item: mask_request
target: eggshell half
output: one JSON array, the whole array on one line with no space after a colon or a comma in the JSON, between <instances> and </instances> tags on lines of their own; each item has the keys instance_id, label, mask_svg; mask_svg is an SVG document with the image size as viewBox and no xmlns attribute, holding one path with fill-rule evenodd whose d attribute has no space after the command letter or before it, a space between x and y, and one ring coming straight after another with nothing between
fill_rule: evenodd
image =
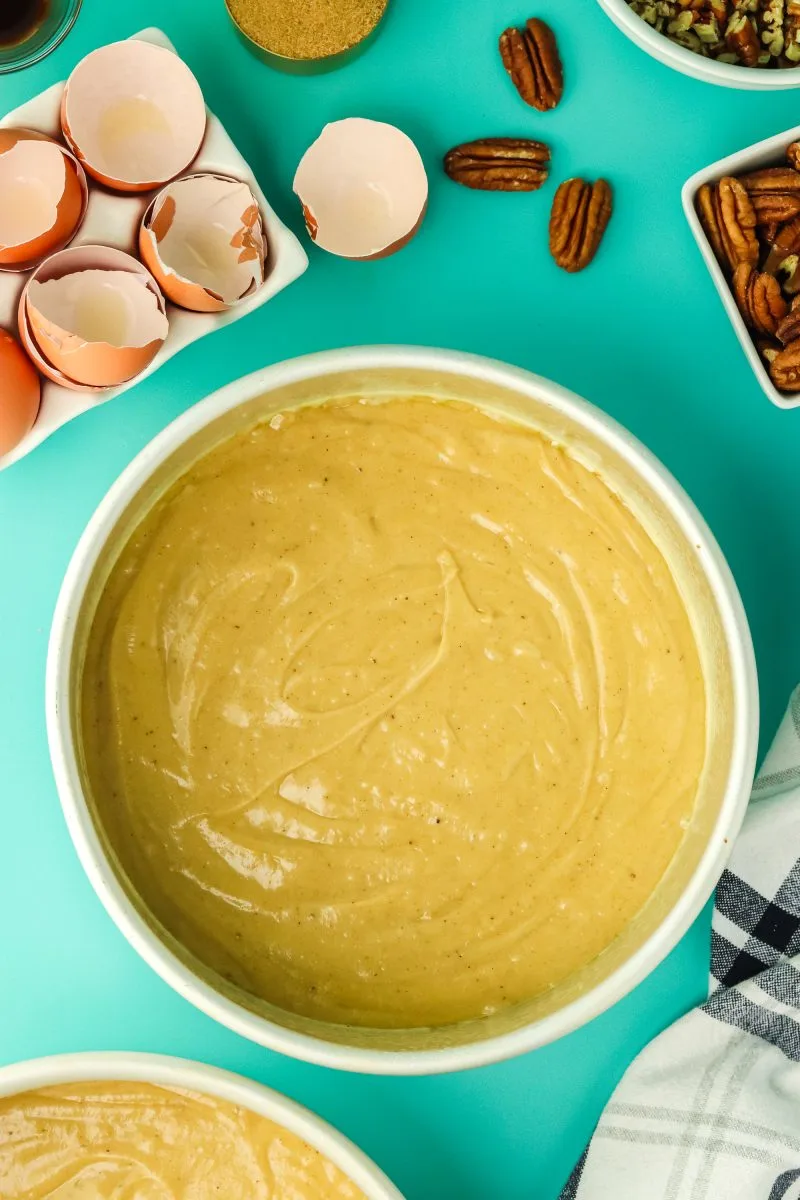
<instances>
[{"instance_id":1,"label":"eggshell half","mask_svg":"<svg viewBox=\"0 0 800 1200\"><path fill-rule=\"evenodd\" d=\"M408 136L392 125L361 118L348 118L327 125L302 158L295 176L293 187L301 202L309 234L319 247L343 257L364 260L383 257L398 250L411 239L421 224L427 204L428 182L420 154Z\"/></svg>"},{"instance_id":2,"label":"eggshell half","mask_svg":"<svg viewBox=\"0 0 800 1200\"><path fill-rule=\"evenodd\" d=\"M103 46L83 59L69 76L62 99L61 122L65 138L88 173L112 189L130 192L152 190L181 173L195 158L203 140L206 124L206 110L199 84L186 64L172 51L145 41L130 39Z\"/></svg>"},{"instance_id":3,"label":"eggshell half","mask_svg":"<svg viewBox=\"0 0 800 1200\"><path fill-rule=\"evenodd\" d=\"M28 335L49 365L73 383L95 388L113 386L133 378L148 366L167 337L168 327L163 298L149 272L131 256L106 247L76 247L49 258L33 275L25 288L21 304L20 332L25 342Z\"/></svg>"},{"instance_id":4,"label":"eggshell half","mask_svg":"<svg viewBox=\"0 0 800 1200\"><path fill-rule=\"evenodd\" d=\"M25 129L0 129L0 269L18 271L30 269L48 255L62 248L72 239L80 225L86 210L88 193L85 174L80 164L70 152L45 135Z\"/></svg>"},{"instance_id":5,"label":"eggshell half","mask_svg":"<svg viewBox=\"0 0 800 1200\"><path fill-rule=\"evenodd\" d=\"M174 303L192 311L217 312L234 306L254 293L263 284L266 246L262 220L257 201L248 186L241 181L214 174L198 174L185 177L167 185L154 200L144 215L140 229L139 244L141 257L168 298Z\"/></svg>"},{"instance_id":6,"label":"eggshell half","mask_svg":"<svg viewBox=\"0 0 800 1200\"><path fill-rule=\"evenodd\" d=\"M39 410L41 398L41 385L39 377L32 364L15 338L5 330L0 330L0 455L6 454L17 446L33 427Z\"/></svg>"}]
</instances>

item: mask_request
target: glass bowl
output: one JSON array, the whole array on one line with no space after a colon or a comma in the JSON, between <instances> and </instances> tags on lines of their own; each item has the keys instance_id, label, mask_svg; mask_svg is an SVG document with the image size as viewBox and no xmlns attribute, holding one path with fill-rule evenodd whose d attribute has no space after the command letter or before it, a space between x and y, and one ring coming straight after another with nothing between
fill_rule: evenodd
<instances>
[{"instance_id":1,"label":"glass bowl","mask_svg":"<svg viewBox=\"0 0 800 1200\"><path fill-rule=\"evenodd\" d=\"M82 0L45 0L43 6L43 14L39 22L28 35L13 43L4 43L0 40L0 75L25 68L41 60L59 45L73 27L81 7Z\"/></svg>"}]
</instances>

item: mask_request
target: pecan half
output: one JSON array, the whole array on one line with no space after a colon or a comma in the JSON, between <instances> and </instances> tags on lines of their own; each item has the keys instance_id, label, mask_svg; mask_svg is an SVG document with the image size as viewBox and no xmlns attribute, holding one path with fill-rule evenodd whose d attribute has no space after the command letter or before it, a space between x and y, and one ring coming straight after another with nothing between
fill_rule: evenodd
<instances>
[{"instance_id":1,"label":"pecan half","mask_svg":"<svg viewBox=\"0 0 800 1200\"><path fill-rule=\"evenodd\" d=\"M758 170L741 176L740 180L750 196L759 225L783 224L800 214L800 174L789 166L777 166Z\"/></svg>"},{"instance_id":2,"label":"pecan half","mask_svg":"<svg viewBox=\"0 0 800 1200\"><path fill-rule=\"evenodd\" d=\"M550 240L550 251L558 266L571 273L583 270L595 256L612 213L612 193L609 183L602 179L593 184L579 178L564 181L559 187L554 198L549 226Z\"/></svg>"},{"instance_id":3,"label":"pecan half","mask_svg":"<svg viewBox=\"0 0 800 1200\"><path fill-rule=\"evenodd\" d=\"M755 332L771 336L775 335L779 324L787 314L788 306L782 294L779 282L771 275L756 270L748 264L741 262L734 273L732 285L735 299L745 321Z\"/></svg>"},{"instance_id":4,"label":"pecan half","mask_svg":"<svg viewBox=\"0 0 800 1200\"><path fill-rule=\"evenodd\" d=\"M489 137L461 144L448 152L444 160L445 173L454 181L470 188L494 191L532 191L541 187L548 177L550 158L550 148L542 142L521 138Z\"/></svg>"},{"instance_id":5,"label":"pecan half","mask_svg":"<svg viewBox=\"0 0 800 1200\"><path fill-rule=\"evenodd\" d=\"M767 227L774 224L784 224L800 214L800 193L778 193L763 192L752 194L751 199L757 224L762 227Z\"/></svg>"},{"instance_id":6,"label":"pecan half","mask_svg":"<svg viewBox=\"0 0 800 1200\"><path fill-rule=\"evenodd\" d=\"M721 266L732 271L743 261L755 267L759 258L759 245L755 234L756 216L750 197L740 181L733 177L723 177L717 185L705 185L699 190L696 200L698 215Z\"/></svg>"},{"instance_id":7,"label":"pecan half","mask_svg":"<svg viewBox=\"0 0 800 1200\"><path fill-rule=\"evenodd\" d=\"M725 41L729 52L735 55L744 66L751 67L758 66L761 53L761 46L755 22L745 13L736 11L729 20L725 33Z\"/></svg>"},{"instance_id":8,"label":"pecan half","mask_svg":"<svg viewBox=\"0 0 800 1200\"><path fill-rule=\"evenodd\" d=\"M790 166L778 166L759 169L745 174L739 177L741 182L751 196L764 193L789 194L800 193L800 174Z\"/></svg>"},{"instance_id":9,"label":"pecan half","mask_svg":"<svg viewBox=\"0 0 800 1200\"><path fill-rule=\"evenodd\" d=\"M777 354L769 365L769 371L772 381L779 390L786 392L800 392L800 339L791 342Z\"/></svg>"},{"instance_id":10,"label":"pecan half","mask_svg":"<svg viewBox=\"0 0 800 1200\"><path fill-rule=\"evenodd\" d=\"M696 195L696 209L702 226L720 265L727 269L731 265L728 259L725 243L721 232L717 187L713 184L703 184Z\"/></svg>"},{"instance_id":11,"label":"pecan half","mask_svg":"<svg viewBox=\"0 0 800 1200\"><path fill-rule=\"evenodd\" d=\"M524 30L511 26L500 35L499 48L504 66L523 100L529 105L542 112L555 108L563 94L564 85L562 65L555 37L549 26L537 17L527 20Z\"/></svg>"},{"instance_id":12,"label":"pecan half","mask_svg":"<svg viewBox=\"0 0 800 1200\"><path fill-rule=\"evenodd\" d=\"M774 334L782 344L786 345L800 337L800 311L796 308L791 308L787 314L779 323Z\"/></svg>"},{"instance_id":13,"label":"pecan half","mask_svg":"<svg viewBox=\"0 0 800 1200\"><path fill-rule=\"evenodd\" d=\"M800 171L800 142L793 142L787 147L786 154L787 163L796 171Z\"/></svg>"}]
</instances>

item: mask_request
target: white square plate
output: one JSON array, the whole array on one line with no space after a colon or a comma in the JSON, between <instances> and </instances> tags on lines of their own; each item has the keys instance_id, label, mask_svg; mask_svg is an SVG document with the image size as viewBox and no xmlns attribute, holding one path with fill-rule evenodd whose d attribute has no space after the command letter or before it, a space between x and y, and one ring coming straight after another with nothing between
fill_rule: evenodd
<instances>
[{"instance_id":1,"label":"white square plate","mask_svg":"<svg viewBox=\"0 0 800 1200\"><path fill-rule=\"evenodd\" d=\"M32 431L11 453L0 457L0 470L29 453L59 427L75 417L129 389L186 346L214 330L241 319L264 304L305 271L309 261L297 238L278 218L260 188L252 172L217 118L207 110L207 129L199 154L183 175L200 171L217 172L245 180L259 203L268 245L267 273L264 284L253 296L230 310L214 314L189 312L167 302L168 336L150 365L132 380L99 394L73 391L43 379L41 410ZM84 222L70 245L97 244L110 245L136 255L139 222L154 193L131 195L106 191L89 178L89 201ZM1 119L0 126L31 128L61 139L59 115L64 83L58 83ZM0 272L0 325L17 334L17 310L19 298L29 273ZM157 29L148 29L134 36L175 51L166 36Z\"/></svg>"}]
</instances>

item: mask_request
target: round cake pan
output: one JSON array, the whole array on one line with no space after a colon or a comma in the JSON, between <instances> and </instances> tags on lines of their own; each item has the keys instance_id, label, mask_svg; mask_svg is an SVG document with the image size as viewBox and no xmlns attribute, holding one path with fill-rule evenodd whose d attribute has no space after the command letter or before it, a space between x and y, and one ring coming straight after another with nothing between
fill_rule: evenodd
<instances>
[{"instance_id":1,"label":"round cake pan","mask_svg":"<svg viewBox=\"0 0 800 1200\"><path fill-rule=\"evenodd\" d=\"M285 1054L334 1068L386 1074L425 1074L479 1066L530 1051L578 1028L632 990L672 950L706 903L726 862L746 808L755 764L758 718L757 680L750 634L735 583L714 538L681 487L641 444L604 414L557 385L522 370L463 353L405 347L376 347L325 352L268 367L225 387L178 418L134 459L99 505L71 560L56 608L50 642L46 682L48 735L56 782L70 832L86 872L111 917L141 956L187 1000L239 1034ZM673 863L641 913L611 946L568 981L525 1003L476 1020L437 1029L379 1030L328 1024L272 1008L211 973L168 934L141 901L112 853L95 812L80 745L80 686L86 644L96 605L111 567L130 534L159 496L200 456L232 434L289 407L352 395L416 395L458 399L533 425L602 474L625 501L658 544L682 593L700 651L707 696L707 755L694 815Z\"/></svg>"},{"instance_id":2,"label":"round cake pan","mask_svg":"<svg viewBox=\"0 0 800 1200\"><path fill-rule=\"evenodd\" d=\"M35 1089L88 1082L112 1081L145 1083L166 1088L185 1089L211 1096L256 1113L295 1134L335 1164L371 1200L403 1200L402 1195L372 1161L341 1133L307 1109L272 1089L233 1073L200 1063L167 1056L130 1052L85 1052L45 1057L0 1068L0 1098Z\"/></svg>"}]
</instances>

